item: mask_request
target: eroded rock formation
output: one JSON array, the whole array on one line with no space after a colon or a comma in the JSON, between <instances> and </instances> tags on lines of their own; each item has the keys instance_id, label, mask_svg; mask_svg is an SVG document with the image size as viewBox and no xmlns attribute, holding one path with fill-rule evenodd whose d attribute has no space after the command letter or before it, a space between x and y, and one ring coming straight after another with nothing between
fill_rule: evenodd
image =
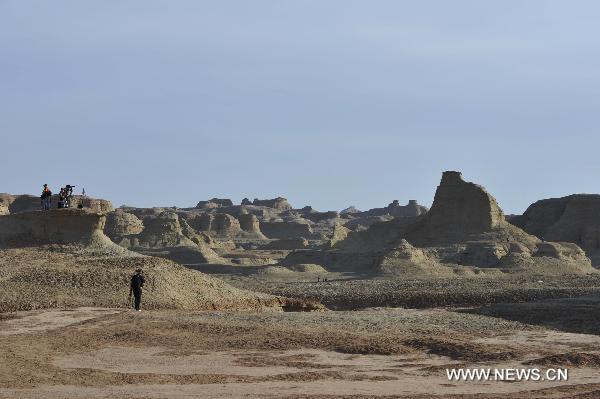
<instances>
[{"instance_id":1,"label":"eroded rock formation","mask_svg":"<svg viewBox=\"0 0 600 399\"><path fill-rule=\"evenodd\" d=\"M328 243L328 247L330 248L334 248L337 243L342 241L346 239L349 234L350 234L351 230L338 223L336 223L333 228L333 232L331 237Z\"/></svg>"},{"instance_id":2,"label":"eroded rock formation","mask_svg":"<svg viewBox=\"0 0 600 399\"><path fill-rule=\"evenodd\" d=\"M112 240L116 240L120 237L139 234L144 230L144 223L138 217L131 213L125 211L121 209L118 209L113 212L108 213L107 216L106 225L104 230L106 235L110 237Z\"/></svg>"},{"instance_id":3,"label":"eroded rock formation","mask_svg":"<svg viewBox=\"0 0 600 399\"><path fill-rule=\"evenodd\" d=\"M565 197L541 200L529 206L523 215L511 218L510 222L531 234L548 241L564 241L574 243L582 247L593 260L595 264L600 264L600 195L579 194Z\"/></svg>"},{"instance_id":4,"label":"eroded rock formation","mask_svg":"<svg viewBox=\"0 0 600 399\"><path fill-rule=\"evenodd\" d=\"M491 268L510 268L523 271L545 271L551 273L593 273L590 262L576 246L572 247L563 243L543 244L539 239L508 223L496 201L483 187L463 180L459 172L450 171L443 174L441 182L437 189L433 205L428 213L413 218L399 217L387 222L375 223L368 230L352 233L334 246L335 251L325 251L320 254L295 253L288 256L300 263L311 263L328 262L322 266L338 268L338 259L344 254L353 255L352 261L354 265L362 262L364 269L387 271L396 266L396 270L412 270L420 264L419 269L444 274L448 269L443 270L439 267L451 267L453 272L466 267ZM372 255L377 255L378 263L371 263Z\"/></svg>"},{"instance_id":5,"label":"eroded rock formation","mask_svg":"<svg viewBox=\"0 0 600 399\"><path fill-rule=\"evenodd\" d=\"M395 200L384 208L376 208L357 214L355 211L353 216L362 217L371 217L388 215L394 217L414 217L422 215L428 212L428 208L418 204L417 200L409 200L408 205L400 205L399 200ZM347 214L350 212L344 212Z\"/></svg>"},{"instance_id":6,"label":"eroded rock formation","mask_svg":"<svg viewBox=\"0 0 600 399\"><path fill-rule=\"evenodd\" d=\"M2 193L0 195L0 214L11 214L36 211L41 210L41 201L39 196L27 195L14 195ZM112 203L106 200L80 196L75 194L72 198L71 208L77 208L80 204L83 208L93 212L104 213L112 211L114 209ZM58 204L58 195L52 195L52 209L56 209Z\"/></svg>"},{"instance_id":7,"label":"eroded rock formation","mask_svg":"<svg viewBox=\"0 0 600 399\"><path fill-rule=\"evenodd\" d=\"M89 245L96 241L105 241L110 242L103 232L106 219L104 215L93 211L76 209L62 209L56 210L28 212L0 216L0 245L5 247L20 246L29 246L51 244L66 244Z\"/></svg>"},{"instance_id":8,"label":"eroded rock formation","mask_svg":"<svg viewBox=\"0 0 600 399\"><path fill-rule=\"evenodd\" d=\"M233 206L233 202L229 199L225 199L213 198L207 201L199 201L197 205L196 204L196 208L213 208L226 207Z\"/></svg>"},{"instance_id":9,"label":"eroded rock formation","mask_svg":"<svg viewBox=\"0 0 600 399\"><path fill-rule=\"evenodd\" d=\"M289 239L301 237L307 238L312 236L313 232L311 226L307 222L299 221L288 221L284 222L261 222L261 232L267 237L271 239Z\"/></svg>"},{"instance_id":10,"label":"eroded rock formation","mask_svg":"<svg viewBox=\"0 0 600 399\"><path fill-rule=\"evenodd\" d=\"M262 206L276 209L281 211L293 209L293 208L289 203L287 199L282 197L278 197L274 199L264 199L266 200L254 199L252 204L256 206Z\"/></svg>"},{"instance_id":11,"label":"eroded rock formation","mask_svg":"<svg viewBox=\"0 0 600 399\"><path fill-rule=\"evenodd\" d=\"M121 246L143 254L163 257L183 263L220 263L224 262L208 244L209 238L194 230L186 221L182 219L173 211L163 211L157 214L153 212L142 212L148 214L141 220L133 214L122 210L118 210L108 215L108 221L105 230L107 234L113 241Z\"/></svg>"},{"instance_id":12,"label":"eroded rock formation","mask_svg":"<svg viewBox=\"0 0 600 399\"><path fill-rule=\"evenodd\" d=\"M459 172L450 171L444 173L440 184L436 192L433 204L427 219L427 226L432 234L453 234L461 236L471 234L477 234L489 231L499 226L504 220L503 214L495 199L482 187L473 183L465 182Z\"/></svg>"},{"instance_id":13,"label":"eroded rock formation","mask_svg":"<svg viewBox=\"0 0 600 399\"><path fill-rule=\"evenodd\" d=\"M299 238L275 240L264 246L260 249L271 250L291 250L307 248L309 244L308 240L302 237Z\"/></svg>"}]
</instances>

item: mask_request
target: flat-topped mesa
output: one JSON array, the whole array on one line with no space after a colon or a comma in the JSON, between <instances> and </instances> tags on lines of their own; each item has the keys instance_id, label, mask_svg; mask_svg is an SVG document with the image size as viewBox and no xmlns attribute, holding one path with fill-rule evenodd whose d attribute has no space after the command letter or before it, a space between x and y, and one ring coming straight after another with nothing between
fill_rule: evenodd
<instances>
[{"instance_id":1,"label":"flat-topped mesa","mask_svg":"<svg viewBox=\"0 0 600 399\"><path fill-rule=\"evenodd\" d=\"M264 199L266 200L254 199L252 204L256 206L263 206L276 209L283 211L293 209L293 208L286 198L278 197L274 199Z\"/></svg>"},{"instance_id":2,"label":"flat-topped mesa","mask_svg":"<svg viewBox=\"0 0 600 399\"><path fill-rule=\"evenodd\" d=\"M369 217L380 216L384 216L388 215L392 217L416 217L428 212L428 208L418 204L417 200L409 200L408 205L401 205L399 200L394 200L384 208L373 208L364 212L360 212L360 214L354 213L354 216Z\"/></svg>"},{"instance_id":3,"label":"flat-topped mesa","mask_svg":"<svg viewBox=\"0 0 600 399\"><path fill-rule=\"evenodd\" d=\"M111 242L103 233L106 218L104 214L88 210L71 208L67 209L27 212L0 216L0 246L7 247L20 247L51 244L78 244L87 245L95 241L102 241Z\"/></svg>"},{"instance_id":4,"label":"flat-topped mesa","mask_svg":"<svg viewBox=\"0 0 600 399\"><path fill-rule=\"evenodd\" d=\"M205 209L216 208L233 206L233 204L232 200L228 199L212 198L212 199L205 201L199 201L196 206L196 208L201 209Z\"/></svg>"},{"instance_id":5,"label":"flat-topped mesa","mask_svg":"<svg viewBox=\"0 0 600 399\"><path fill-rule=\"evenodd\" d=\"M391 216L398 217L413 217L421 215L427 213L428 209L424 206L418 204L417 200L409 200L408 205L400 205L399 200L395 200L388 205L386 209Z\"/></svg>"},{"instance_id":6,"label":"flat-topped mesa","mask_svg":"<svg viewBox=\"0 0 600 399\"><path fill-rule=\"evenodd\" d=\"M16 195L0 193L0 215L5 214L12 214L37 211L41 209L40 197L32 195ZM114 209L112 203L107 200L78 195L72 195L71 208L77 208L80 206L86 209L94 212L105 213L112 211ZM56 194L52 196L52 203L51 208L56 209L60 198Z\"/></svg>"},{"instance_id":7,"label":"flat-topped mesa","mask_svg":"<svg viewBox=\"0 0 600 399\"><path fill-rule=\"evenodd\" d=\"M463 235L482 233L490 231L504 222L503 213L496 201L483 187L476 184L464 181L460 172L452 171L447 171L443 173L441 182L437 189L433 204L427 216L427 226L430 234L435 234L451 232Z\"/></svg>"}]
</instances>

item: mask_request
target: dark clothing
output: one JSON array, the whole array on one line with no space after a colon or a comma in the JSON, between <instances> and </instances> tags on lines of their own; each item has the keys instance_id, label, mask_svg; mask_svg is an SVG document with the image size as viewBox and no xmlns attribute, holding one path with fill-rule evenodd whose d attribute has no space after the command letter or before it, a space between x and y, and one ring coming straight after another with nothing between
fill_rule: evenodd
<instances>
[{"instance_id":1,"label":"dark clothing","mask_svg":"<svg viewBox=\"0 0 600 399\"><path fill-rule=\"evenodd\" d=\"M134 304L135 310L140 310L141 299L142 293L141 289L137 290L135 290L133 291L134 297Z\"/></svg>"},{"instance_id":2,"label":"dark clothing","mask_svg":"<svg viewBox=\"0 0 600 399\"><path fill-rule=\"evenodd\" d=\"M135 301L134 304L136 310L140 309L141 298L142 294L142 288L145 281L143 276L139 274L132 275L130 286L130 294L133 293Z\"/></svg>"},{"instance_id":3,"label":"dark clothing","mask_svg":"<svg viewBox=\"0 0 600 399\"><path fill-rule=\"evenodd\" d=\"M139 274L136 274L132 276L131 281L131 288L132 290L141 289L143 286L145 281L143 276Z\"/></svg>"},{"instance_id":4,"label":"dark clothing","mask_svg":"<svg viewBox=\"0 0 600 399\"><path fill-rule=\"evenodd\" d=\"M51 191L47 188L44 188L44 189L41 196L40 195L43 210L49 210L51 207L51 199L52 195Z\"/></svg>"}]
</instances>

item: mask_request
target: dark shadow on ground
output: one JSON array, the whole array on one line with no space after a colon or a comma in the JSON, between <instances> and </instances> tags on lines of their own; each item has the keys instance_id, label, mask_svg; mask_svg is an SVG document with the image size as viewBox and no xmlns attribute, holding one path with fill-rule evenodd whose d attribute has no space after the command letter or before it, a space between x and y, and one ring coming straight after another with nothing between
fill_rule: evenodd
<instances>
[{"instance_id":1,"label":"dark shadow on ground","mask_svg":"<svg viewBox=\"0 0 600 399\"><path fill-rule=\"evenodd\" d=\"M522 303L501 303L475 308L457 310L460 312L484 315L520 322L527 324L544 326L567 332L600 335L600 295L575 298L554 299Z\"/></svg>"}]
</instances>

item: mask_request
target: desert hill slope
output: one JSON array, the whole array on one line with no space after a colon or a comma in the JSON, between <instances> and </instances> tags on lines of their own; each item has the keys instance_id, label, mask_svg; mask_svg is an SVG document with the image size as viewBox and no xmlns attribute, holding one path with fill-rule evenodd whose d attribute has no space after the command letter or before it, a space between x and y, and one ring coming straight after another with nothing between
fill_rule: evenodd
<instances>
[{"instance_id":1,"label":"desert hill slope","mask_svg":"<svg viewBox=\"0 0 600 399\"><path fill-rule=\"evenodd\" d=\"M202 310L213 309L281 309L292 304L290 300L235 288L222 281L188 269L169 260L141 255L114 244L103 233L105 218L104 214L91 211L75 209L40 211L0 216L0 312L40 308L90 306L115 307L125 307L129 305L127 300L129 278L135 269L142 268L147 278L144 294L143 303L146 308L163 309L168 308Z\"/></svg>"}]
</instances>

